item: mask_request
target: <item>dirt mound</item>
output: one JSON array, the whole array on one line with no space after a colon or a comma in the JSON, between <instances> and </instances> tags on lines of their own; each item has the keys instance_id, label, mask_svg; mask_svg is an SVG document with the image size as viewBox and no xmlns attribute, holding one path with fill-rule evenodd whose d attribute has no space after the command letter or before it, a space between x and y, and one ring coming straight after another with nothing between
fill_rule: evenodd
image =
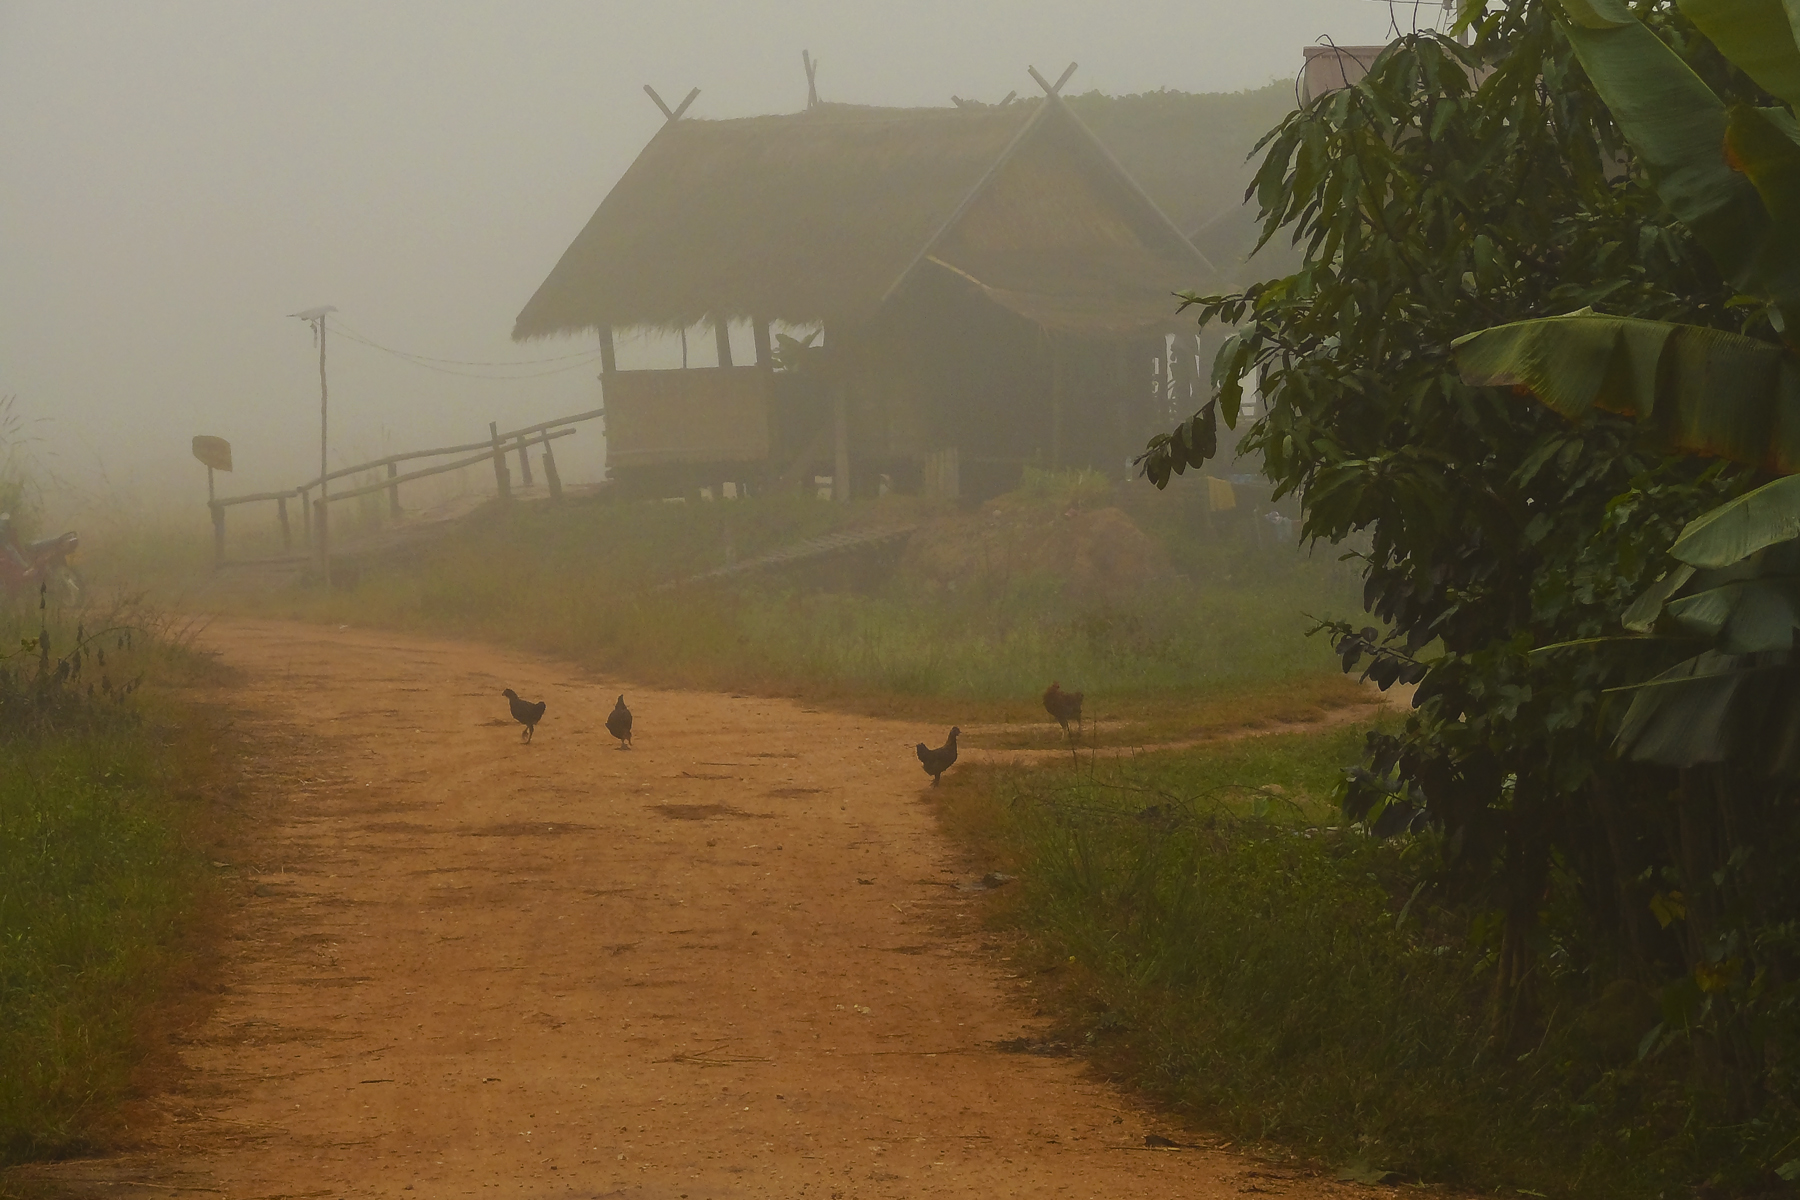
<instances>
[{"instance_id":1,"label":"dirt mound","mask_svg":"<svg viewBox=\"0 0 1800 1200\"><path fill-rule=\"evenodd\" d=\"M976 512L935 522L915 532L902 563L903 571L929 585L944 586L979 580L997 582L1036 576L1056 580L1070 597L1085 601L1122 601L1148 585L1168 580L1174 573L1163 547L1143 532L1123 509L1110 505L1094 508L1045 504L1016 495L999 497Z\"/></svg>"}]
</instances>

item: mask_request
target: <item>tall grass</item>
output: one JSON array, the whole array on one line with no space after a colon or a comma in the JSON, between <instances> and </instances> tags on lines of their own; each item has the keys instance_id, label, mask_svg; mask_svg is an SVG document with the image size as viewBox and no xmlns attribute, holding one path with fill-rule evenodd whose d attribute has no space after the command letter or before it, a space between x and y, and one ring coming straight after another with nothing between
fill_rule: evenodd
<instances>
[{"instance_id":1,"label":"tall grass","mask_svg":"<svg viewBox=\"0 0 1800 1200\"><path fill-rule=\"evenodd\" d=\"M1125 703L1172 695L1211 695L1333 674L1329 647L1305 637L1309 613L1342 612L1356 605L1355 581L1335 559L1222 538L1208 549L1183 551L1206 569L1122 586L1107 598L1075 593L1052 571L1007 568L947 580L921 578L904 563L887 577L822 578L800 571L738 576L727 582L660 587L833 530L940 522L954 514L904 497L844 507L793 496L730 502L619 504L584 501L491 508L401 559L362 565L353 584L327 592L316 587L242 602L250 611L476 636L553 653L651 682L833 696L847 703L907 707L912 701L949 698L1028 715L1050 679ZM1020 500L1059 514L1068 497L1055 493ZM1193 530L1170 527L1168 539L1192 538Z\"/></svg>"},{"instance_id":2,"label":"tall grass","mask_svg":"<svg viewBox=\"0 0 1800 1200\"><path fill-rule=\"evenodd\" d=\"M148 1051L147 1025L166 1000L169 983L193 970L186 939L205 886L204 864L193 844L206 812L191 798L196 775L205 775L205 731L178 717L157 685L193 675L193 663L141 614L124 614L98 634L30 613L0 613L0 641L19 650L0 665L0 1162L75 1153L104 1138Z\"/></svg>"},{"instance_id":3,"label":"tall grass","mask_svg":"<svg viewBox=\"0 0 1800 1200\"><path fill-rule=\"evenodd\" d=\"M1061 1035L1112 1073L1230 1136L1374 1179L1386 1175L1516 1193L1605 1198L1687 1195L1697 1181L1763 1179L1794 1127L1789 1114L1758 1133L1770 1161L1742 1162L1735 1141L1674 1062L1638 1061L1639 1039L1660 1018L1646 995L1625 983L1596 991L1585 976L1556 974L1556 946L1547 944L1539 997L1549 1012L1543 1042L1522 1054L1497 1050L1487 1008L1497 928L1472 902L1450 904L1412 881L1430 877L1444 849L1428 836L1381 842L1339 822L1330 796L1341 767L1355 760L1360 730L1274 737L1111 763L977 770L947 780L940 802L944 824L989 864L1019 877L997 900L994 919L1022 935L1017 955L1060 1020Z\"/></svg>"}]
</instances>

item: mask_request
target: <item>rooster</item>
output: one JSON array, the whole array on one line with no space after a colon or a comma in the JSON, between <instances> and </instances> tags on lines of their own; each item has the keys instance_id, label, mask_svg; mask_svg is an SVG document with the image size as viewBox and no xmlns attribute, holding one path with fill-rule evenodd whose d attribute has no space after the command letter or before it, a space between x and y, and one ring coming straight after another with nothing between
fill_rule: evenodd
<instances>
[{"instance_id":1,"label":"rooster","mask_svg":"<svg viewBox=\"0 0 1800 1200\"><path fill-rule=\"evenodd\" d=\"M1064 692L1054 680L1043 695L1043 705L1047 712L1058 722L1066 736L1069 734L1068 725L1072 719L1077 725L1077 733L1081 731L1083 692Z\"/></svg>"},{"instance_id":2,"label":"rooster","mask_svg":"<svg viewBox=\"0 0 1800 1200\"><path fill-rule=\"evenodd\" d=\"M933 786L937 786L942 774L950 768L957 760L957 739L961 732L959 727L951 727L946 743L942 747L934 749L921 742L916 745L916 754L925 771L932 776Z\"/></svg>"},{"instance_id":3,"label":"rooster","mask_svg":"<svg viewBox=\"0 0 1800 1200\"><path fill-rule=\"evenodd\" d=\"M526 727L522 735L522 740L529 743L533 737L536 724L542 719L548 703L542 701L533 703L522 700L513 689L507 688L502 693L509 701L509 706L512 717Z\"/></svg>"},{"instance_id":4,"label":"rooster","mask_svg":"<svg viewBox=\"0 0 1800 1200\"><path fill-rule=\"evenodd\" d=\"M606 720L606 728L611 735L620 740L622 749L629 749L632 735L632 715L621 694Z\"/></svg>"}]
</instances>

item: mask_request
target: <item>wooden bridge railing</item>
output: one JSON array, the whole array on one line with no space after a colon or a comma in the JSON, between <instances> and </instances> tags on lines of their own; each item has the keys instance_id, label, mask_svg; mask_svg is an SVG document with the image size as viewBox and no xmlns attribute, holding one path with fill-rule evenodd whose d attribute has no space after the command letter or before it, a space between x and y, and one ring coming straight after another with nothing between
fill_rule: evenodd
<instances>
[{"instance_id":1,"label":"wooden bridge railing","mask_svg":"<svg viewBox=\"0 0 1800 1200\"><path fill-rule=\"evenodd\" d=\"M284 491L263 492L214 499L209 502L214 536L215 563L225 562L225 511L229 506L275 501L284 550L293 550L293 533L287 502L298 498L301 508L303 546L312 548L314 523L326 520L324 505L387 490L390 517L400 518L399 485L428 477L465 468L490 459L494 465L498 495L503 499L511 498L511 477L505 457L516 450L523 485L534 485L530 451L533 446L541 447L543 470L552 500L561 500L562 485L550 442L579 432L570 426L604 415L604 409L595 409L504 432L491 422L487 440L446 447L402 452L339 469ZM386 478L314 499L311 497L325 483L386 467ZM398 470L401 463L421 459L472 453L472 456L403 473Z\"/></svg>"}]
</instances>

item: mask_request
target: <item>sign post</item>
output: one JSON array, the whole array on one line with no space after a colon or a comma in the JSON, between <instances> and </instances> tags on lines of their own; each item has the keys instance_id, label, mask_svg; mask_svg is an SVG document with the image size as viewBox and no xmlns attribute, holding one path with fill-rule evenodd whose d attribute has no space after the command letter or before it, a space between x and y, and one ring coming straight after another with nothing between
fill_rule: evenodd
<instances>
[{"instance_id":1,"label":"sign post","mask_svg":"<svg viewBox=\"0 0 1800 1200\"><path fill-rule=\"evenodd\" d=\"M215 566L223 562L224 555L224 507L216 502L214 474L218 469L230 473L233 469L230 443L223 438L197 434L192 441L192 451L195 458L208 467L208 504L214 532Z\"/></svg>"}]
</instances>

